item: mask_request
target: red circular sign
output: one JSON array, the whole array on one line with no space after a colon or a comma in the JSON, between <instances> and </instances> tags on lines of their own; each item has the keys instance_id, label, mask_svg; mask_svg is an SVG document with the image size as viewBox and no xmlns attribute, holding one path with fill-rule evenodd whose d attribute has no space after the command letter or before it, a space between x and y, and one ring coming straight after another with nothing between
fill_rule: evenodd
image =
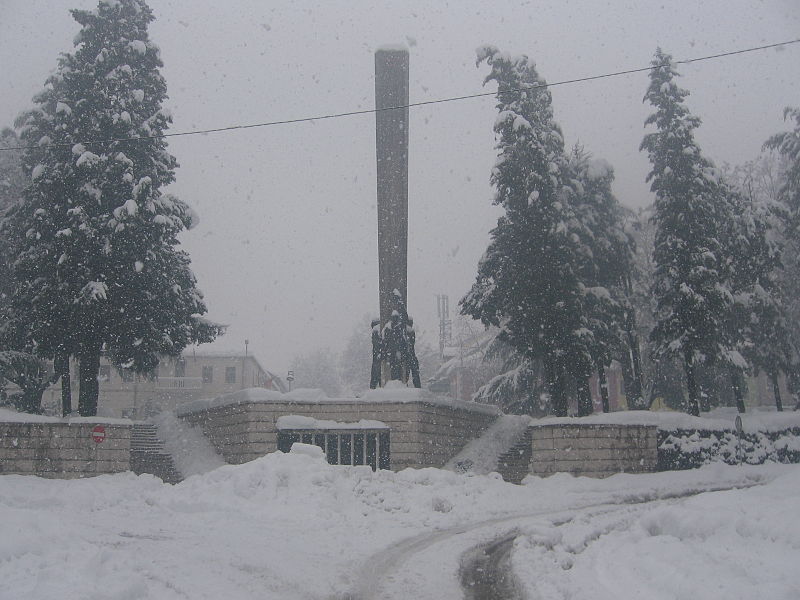
<instances>
[{"instance_id":1,"label":"red circular sign","mask_svg":"<svg viewBox=\"0 0 800 600\"><path fill-rule=\"evenodd\" d=\"M100 443L105 440L106 434L105 428L101 425L96 425L92 430L92 438L95 443Z\"/></svg>"}]
</instances>

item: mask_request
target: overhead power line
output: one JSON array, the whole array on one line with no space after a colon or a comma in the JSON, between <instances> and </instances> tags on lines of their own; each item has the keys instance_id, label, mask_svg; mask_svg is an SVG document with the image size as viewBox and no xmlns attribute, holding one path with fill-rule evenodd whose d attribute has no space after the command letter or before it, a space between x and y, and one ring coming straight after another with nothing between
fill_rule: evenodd
<instances>
[{"instance_id":1,"label":"overhead power line","mask_svg":"<svg viewBox=\"0 0 800 600\"><path fill-rule=\"evenodd\" d=\"M494 91L415 102L397 106L358 110L249 124L234 125L216 128L169 133L157 135L91 140L76 142L52 143L39 146L20 146L0 148L0 151L6 151L30 149L45 149L49 147L72 147L75 143L94 144L135 141L207 134L316 121L376 113L384 111L419 107L497 95L499 91ZM505 90L501 93L512 93L527 90L573 84L649 71L673 64L687 64L716 59L800 43L800 38L793 40L681 60L668 63L618 71L548 83L539 83L519 88Z\"/></svg>"}]
</instances>

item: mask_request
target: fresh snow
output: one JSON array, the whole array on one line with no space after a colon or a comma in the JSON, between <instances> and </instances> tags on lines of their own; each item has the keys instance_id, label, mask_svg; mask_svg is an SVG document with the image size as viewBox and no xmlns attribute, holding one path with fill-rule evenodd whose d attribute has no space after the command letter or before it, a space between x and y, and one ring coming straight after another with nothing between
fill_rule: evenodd
<instances>
[{"instance_id":1,"label":"fresh snow","mask_svg":"<svg viewBox=\"0 0 800 600\"><path fill-rule=\"evenodd\" d=\"M514 531L520 532L510 557L516 578L529 591L542 590L547 598L684 599L796 598L800 592L800 578L795 564L800 540L800 525L793 519L800 482L800 466L706 467L697 470L646 475L619 474L602 480L556 475L546 479L530 477L519 487L492 476L466 477L438 469L372 472L369 467L328 466L319 450L298 444L291 454L274 453L243 465L223 466L171 486L151 476L127 473L77 480L50 480L30 476L0 475L0 582L0 597L38 600L70 598L202 600L373 598L462 598L458 583L459 558L474 545ZM754 485L759 487L680 497L701 490Z\"/></svg>"},{"instance_id":2,"label":"fresh snow","mask_svg":"<svg viewBox=\"0 0 800 600\"><path fill-rule=\"evenodd\" d=\"M143 55L145 54L147 49L146 45L143 41L139 40L130 41L128 45L136 52Z\"/></svg>"}]
</instances>

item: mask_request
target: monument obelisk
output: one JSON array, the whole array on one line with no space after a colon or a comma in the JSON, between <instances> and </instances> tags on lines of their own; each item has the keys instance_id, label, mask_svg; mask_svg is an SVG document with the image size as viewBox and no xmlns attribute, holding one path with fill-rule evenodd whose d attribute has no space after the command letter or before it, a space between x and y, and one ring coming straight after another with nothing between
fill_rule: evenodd
<instances>
[{"instance_id":1,"label":"monument obelisk","mask_svg":"<svg viewBox=\"0 0 800 600\"><path fill-rule=\"evenodd\" d=\"M394 297L394 290L398 291L405 305L407 297L408 186L409 54L407 49L400 47L382 47L375 52L376 144L377 170L377 203L380 323L383 328L390 320L397 303Z\"/></svg>"}]
</instances>

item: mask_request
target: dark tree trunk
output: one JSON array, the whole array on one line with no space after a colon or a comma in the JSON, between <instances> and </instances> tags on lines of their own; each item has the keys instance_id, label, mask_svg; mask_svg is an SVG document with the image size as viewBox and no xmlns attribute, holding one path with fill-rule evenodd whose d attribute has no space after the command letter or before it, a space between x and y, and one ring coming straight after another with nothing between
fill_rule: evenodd
<instances>
[{"instance_id":1,"label":"dark tree trunk","mask_svg":"<svg viewBox=\"0 0 800 600\"><path fill-rule=\"evenodd\" d=\"M783 410L782 402L779 384L778 373L777 371L773 371L770 373L770 377L772 384L776 407L777 412L782 412Z\"/></svg>"},{"instance_id":2,"label":"dark tree trunk","mask_svg":"<svg viewBox=\"0 0 800 600\"><path fill-rule=\"evenodd\" d=\"M684 366L687 380L688 398L688 408L687 412L691 415L695 416L699 416L700 412L698 400L698 393L695 375L695 370L691 360L690 354L687 352L684 357Z\"/></svg>"},{"instance_id":3,"label":"dark tree trunk","mask_svg":"<svg viewBox=\"0 0 800 600\"><path fill-rule=\"evenodd\" d=\"M741 370L735 368L731 368L730 373L731 381L737 408L739 413L746 413L746 408L744 402L744 395L746 384Z\"/></svg>"},{"instance_id":4,"label":"dark tree trunk","mask_svg":"<svg viewBox=\"0 0 800 600\"><path fill-rule=\"evenodd\" d=\"M634 410L644 410L648 408L643 397L643 391L641 358L636 330L635 314L632 308L627 312L626 323L629 352L629 361L630 367L628 368L629 376L625 378L626 394L628 401L628 408ZM625 377L625 369L623 369L623 376Z\"/></svg>"},{"instance_id":5,"label":"dark tree trunk","mask_svg":"<svg viewBox=\"0 0 800 600\"><path fill-rule=\"evenodd\" d=\"M800 388L800 381L798 381L797 368L798 367L794 366L786 373L791 402L795 403L794 410L800 410L800 393L798 393L798 388Z\"/></svg>"},{"instance_id":6,"label":"dark tree trunk","mask_svg":"<svg viewBox=\"0 0 800 600\"><path fill-rule=\"evenodd\" d=\"M594 409L592 400L589 380L589 376L585 375L579 375L577 383L578 411L578 417L588 416L592 414Z\"/></svg>"},{"instance_id":7,"label":"dark tree trunk","mask_svg":"<svg viewBox=\"0 0 800 600\"><path fill-rule=\"evenodd\" d=\"M643 380L641 358L636 322L636 313L633 305L629 304L625 314L625 326L629 350L628 358L629 368L623 367L623 372L628 408L634 410L645 410L650 407L643 397ZM629 300L633 295L633 288L630 276L628 274L624 279L625 293Z\"/></svg>"},{"instance_id":8,"label":"dark tree trunk","mask_svg":"<svg viewBox=\"0 0 800 600\"><path fill-rule=\"evenodd\" d=\"M79 404L78 408L80 416L96 416L97 412L99 392L99 380L100 346L94 348L90 348L83 351L80 356L79 373L80 382L79 395Z\"/></svg>"},{"instance_id":9,"label":"dark tree trunk","mask_svg":"<svg viewBox=\"0 0 800 600\"><path fill-rule=\"evenodd\" d=\"M72 402L71 377L69 359L69 354L65 352L59 352L56 357L55 364L56 374L61 380L62 415L65 417L72 412Z\"/></svg>"},{"instance_id":10,"label":"dark tree trunk","mask_svg":"<svg viewBox=\"0 0 800 600\"><path fill-rule=\"evenodd\" d=\"M602 409L603 413L607 413L610 411L608 385L604 365L600 364L598 366L598 373L599 385L602 403Z\"/></svg>"},{"instance_id":11,"label":"dark tree trunk","mask_svg":"<svg viewBox=\"0 0 800 600\"><path fill-rule=\"evenodd\" d=\"M552 409L555 416L562 416L564 417L568 415L568 405L566 393L566 385L564 371L557 362L549 358L545 360L545 366L548 382L548 386L551 398Z\"/></svg>"},{"instance_id":12,"label":"dark tree trunk","mask_svg":"<svg viewBox=\"0 0 800 600\"><path fill-rule=\"evenodd\" d=\"M619 361L628 408L632 410L634 409L635 401L633 398L633 393L629 391L635 389L633 365L630 354L630 351L624 356L619 356Z\"/></svg>"}]
</instances>

